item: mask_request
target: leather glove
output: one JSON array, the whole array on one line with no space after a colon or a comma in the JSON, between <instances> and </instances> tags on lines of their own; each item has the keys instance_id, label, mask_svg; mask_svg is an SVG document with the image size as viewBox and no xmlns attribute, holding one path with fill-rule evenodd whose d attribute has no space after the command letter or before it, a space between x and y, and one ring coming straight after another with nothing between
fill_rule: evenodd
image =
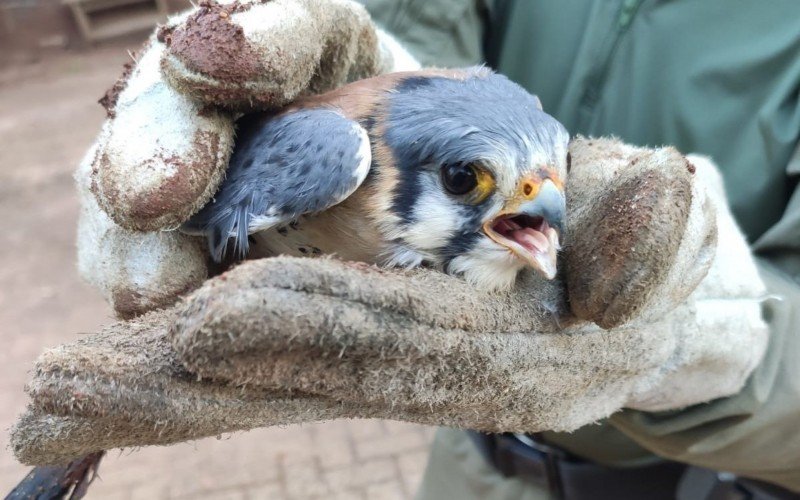
<instances>
[{"instance_id":1,"label":"leather glove","mask_svg":"<svg viewBox=\"0 0 800 500\"><path fill-rule=\"evenodd\" d=\"M196 240L173 230L209 201L223 178L233 143L234 119L244 110L277 108L303 94L327 91L345 83L384 72L419 68L415 60L387 35L374 27L362 5L350 0L259 0L219 1L205 0L196 8L171 19L152 36L102 101L109 115L95 143L76 174L82 206L78 243L80 273L102 291L120 317L129 317L173 303L177 297L197 287L208 275L205 255Z\"/></svg>"},{"instance_id":2,"label":"leather glove","mask_svg":"<svg viewBox=\"0 0 800 500\"><path fill-rule=\"evenodd\" d=\"M328 259L271 258L245 263L209 281L177 306L113 325L100 333L43 354L29 386L32 403L13 431L12 444L19 460L34 464L57 463L101 449L171 443L260 426L342 418L383 418L492 431L572 430L627 407L651 410L674 409L735 393L763 354L767 332L758 312L763 289L744 241L726 207L717 174L705 158L686 159L672 149L642 150L611 140L577 139L572 143L573 166L568 186L568 241L563 257L566 279L548 282L527 274L511 294L478 292L458 279L428 270L384 270Z\"/></svg>"}]
</instances>

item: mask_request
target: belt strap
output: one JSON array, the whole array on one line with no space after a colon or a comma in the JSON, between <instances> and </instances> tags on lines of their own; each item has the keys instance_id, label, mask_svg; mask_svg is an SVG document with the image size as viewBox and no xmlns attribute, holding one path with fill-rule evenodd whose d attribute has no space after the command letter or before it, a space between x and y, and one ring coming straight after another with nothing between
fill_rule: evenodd
<instances>
[{"instance_id":1,"label":"belt strap","mask_svg":"<svg viewBox=\"0 0 800 500\"><path fill-rule=\"evenodd\" d=\"M555 498L565 500L625 500L629 499L668 500L770 500L796 499L800 497L778 487L755 481L739 478L731 474L712 471L667 460L652 465L632 468L615 468L589 462L570 455L563 450L545 444L535 436L504 434L488 435L470 431L469 435L487 461L506 477L515 477L548 490Z\"/></svg>"},{"instance_id":2,"label":"belt strap","mask_svg":"<svg viewBox=\"0 0 800 500\"><path fill-rule=\"evenodd\" d=\"M674 500L676 487L685 468L682 464L667 461L654 465L632 469L612 468L580 460L555 447L549 446L534 438L527 439L510 434L487 435L470 431L470 435L486 459L505 477L515 477L547 489L555 498L567 500L620 500L627 499Z\"/></svg>"}]
</instances>

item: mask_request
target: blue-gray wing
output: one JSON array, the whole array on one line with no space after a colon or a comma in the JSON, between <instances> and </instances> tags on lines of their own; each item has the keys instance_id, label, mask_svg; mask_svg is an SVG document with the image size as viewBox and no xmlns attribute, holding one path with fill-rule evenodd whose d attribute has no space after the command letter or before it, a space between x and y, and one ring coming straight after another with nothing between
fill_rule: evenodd
<instances>
[{"instance_id":1,"label":"blue-gray wing","mask_svg":"<svg viewBox=\"0 0 800 500\"><path fill-rule=\"evenodd\" d=\"M189 233L206 235L212 257L220 262L230 245L239 257L244 257L248 250L248 235L295 219L301 215L322 211L341 202L356 190L366 177L371 163L370 143L366 131L356 122L331 109L315 108L274 115L255 114L243 117L237 124L237 138L225 179L212 200L182 226L182 230Z\"/></svg>"}]
</instances>

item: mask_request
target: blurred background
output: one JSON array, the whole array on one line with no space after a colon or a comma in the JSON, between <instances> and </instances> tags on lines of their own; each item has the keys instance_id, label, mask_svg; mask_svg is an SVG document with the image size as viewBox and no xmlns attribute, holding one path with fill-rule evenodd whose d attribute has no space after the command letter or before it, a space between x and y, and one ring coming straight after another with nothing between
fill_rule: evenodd
<instances>
[{"instance_id":1,"label":"blurred background","mask_svg":"<svg viewBox=\"0 0 800 500\"><path fill-rule=\"evenodd\" d=\"M43 350L88 334L114 320L111 311L96 291L81 281L76 272L75 233L78 205L72 178L73 170L98 131L105 114L97 101L116 79L129 55L167 14L191 5L185 0L0 0L0 249L0 383L2 387L0 406L0 495L5 495L29 470L16 462L8 448L8 429L27 404L23 388L35 359ZM421 478L433 430L408 424L367 420L264 429L174 446L110 452L86 498L103 499L212 498L216 499L307 498L411 498Z\"/></svg>"}]
</instances>

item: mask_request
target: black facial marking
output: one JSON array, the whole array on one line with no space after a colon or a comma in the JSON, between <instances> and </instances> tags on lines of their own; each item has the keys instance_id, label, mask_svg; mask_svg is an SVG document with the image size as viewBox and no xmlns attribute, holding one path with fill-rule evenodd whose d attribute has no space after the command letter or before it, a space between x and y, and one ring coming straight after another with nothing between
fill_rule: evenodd
<instances>
[{"instance_id":1,"label":"black facial marking","mask_svg":"<svg viewBox=\"0 0 800 500\"><path fill-rule=\"evenodd\" d=\"M453 234L445 246L439 252L443 258L445 267L449 266L450 262L455 258L468 252L474 247L482 236L481 227L482 220L485 216L486 207L488 206L487 202L483 202L478 206L462 207L460 211L460 216L466 218L461 227L461 230Z\"/></svg>"},{"instance_id":2,"label":"black facial marking","mask_svg":"<svg viewBox=\"0 0 800 500\"><path fill-rule=\"evenodd\" d=\"M455 234L451 237L446 246L442 248L440 252L444 259L445 268L447 268L452 260L461 255L465 254L473 248L481 237L481 233L474 231L463 231Z\"/></svg>"},{"instance_id":3,"label":"black facial marking","mask_svg":"<svg viewBox=\"0 0 800 500\"><path fill-rule=\"evenodd\" d=\"M276 229L279 234L283 236L287 236L288 232L287 228L284 226L278 226L277 229Z\"/></svg>"},{"instance_id":4,"label":"black facial marking","mask_svg":"<svg viewBox=\"0 0 800 500\"><path fill-rule=\"evenodd\" d=\"M398 157L398 168L399 178L392 197L392 211L399 216L402 222L406 224L413 222L414 218L413 211L418 197L422 189L420 175L416 164Z\"/></svg>"}]
</instances>

